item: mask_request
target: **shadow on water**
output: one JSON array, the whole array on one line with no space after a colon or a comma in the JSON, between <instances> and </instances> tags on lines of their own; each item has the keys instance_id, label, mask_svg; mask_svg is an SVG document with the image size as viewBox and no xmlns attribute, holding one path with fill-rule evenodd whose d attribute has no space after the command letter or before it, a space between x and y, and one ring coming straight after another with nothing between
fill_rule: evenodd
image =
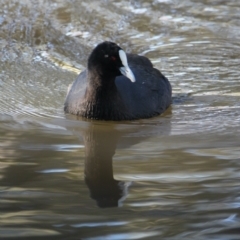
<instances>
[{"instance_id":1,"label":"shadow on water","mask_svg":"<svg viewBox=\"0 0 240 240\"><path fill-rule=\"evenodd\" d=\"M102 122L94 121L87 121L87 126L73 129L71 129L78 138L84 142L85 148L85 182L89 189L91 198L95 200L98 206L102 208L122 206L120 205L127 196L128 188L130 184L114 179L113 164L113 159L117 149L129 148L133 145L142 142L150 137L159 136L159 134L165 135L169 135L171 130L171 123L170 119L171 113L171 108L167 112L166 117L160 118L162 117L155 118L157 121L152 120L147 122L147 120L140 120L139 122L127 123ZM76 118L73 116L67 116L71 119Z\"/></svg>"}]
</instances>

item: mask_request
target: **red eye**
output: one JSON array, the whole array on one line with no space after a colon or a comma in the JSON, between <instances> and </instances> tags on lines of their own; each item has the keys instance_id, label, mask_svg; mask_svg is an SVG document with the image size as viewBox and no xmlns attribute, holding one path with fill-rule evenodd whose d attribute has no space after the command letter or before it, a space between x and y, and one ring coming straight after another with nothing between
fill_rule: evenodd
<instances>
[{"instance_id":1,"label":"red eye","mask_svg":"<svg viewBox=\"0 0 240 240\"><path fill-rule=\"evenodd\" d=\"M116 60L116 57L112 56L111 55L111 60L114 61Z\"/></svg>"}]
</instances>

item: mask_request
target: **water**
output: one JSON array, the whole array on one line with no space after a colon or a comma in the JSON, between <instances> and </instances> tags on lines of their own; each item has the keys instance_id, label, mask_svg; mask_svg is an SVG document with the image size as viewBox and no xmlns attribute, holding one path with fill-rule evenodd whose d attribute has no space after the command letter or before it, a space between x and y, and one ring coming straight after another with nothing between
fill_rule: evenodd
<instances>
[{"instance_id":1,"label":"water","mask_svg":"<svg viewBox=\"0 0 240 240\"><path fill-rule=\"evenodd\" d=\"M82 239L86 240L115 239L195 239L238 240L240 236L240 197L239 193L240 165L240 93L239 74L240 3L236 0L228 1L161 0L149 1L61 1L14 1L0 0L0 59L0 204L0 239ZM173 88L173 105L163 116L130 122L104 122L88 121L63 114L63 104L67 88L86 64L88 54L95 45L104 40L111 40L120 44L125 50L147 56L171 81Z\"/></svg>"}]
</instances>

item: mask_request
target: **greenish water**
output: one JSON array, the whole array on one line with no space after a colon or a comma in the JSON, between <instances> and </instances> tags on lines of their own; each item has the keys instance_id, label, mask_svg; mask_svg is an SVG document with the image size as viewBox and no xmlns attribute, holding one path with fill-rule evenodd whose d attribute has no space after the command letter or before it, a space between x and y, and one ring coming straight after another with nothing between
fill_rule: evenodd
<instances>
[{"instance_id":1,"label":"greenish water","mask_svg":"<svg viewBox=\"0 0 240 240\"><path fill-rule=\"evenodd\" d=\"M0 0L0 204L0 239L80 239L95 240L136 239L165 240L194 239L238 240L240 236L240 197L239 193L240 165L240 93L239 74L240 34L239 1L195 1L191 0L101 1L12 1ZM170 79L173 89L173 105L163 116L130 122L106 122L88 121L64 115L63 106L68 85L72 83L80 70L84 69L89 52L98 43L105 40L111 40L120 44L126 51L138 53L147 56Z\"/></svg>"}]
</instances>

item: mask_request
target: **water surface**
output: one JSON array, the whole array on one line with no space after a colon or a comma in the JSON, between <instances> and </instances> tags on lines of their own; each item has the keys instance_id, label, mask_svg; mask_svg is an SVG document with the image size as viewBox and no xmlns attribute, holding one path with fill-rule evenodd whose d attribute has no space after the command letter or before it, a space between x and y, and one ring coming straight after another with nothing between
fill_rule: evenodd
<instances>
[{"instance_id":1,"label":"water surface","mask_svg":"<svg viewBox=\"0 0 240 240\"><path fill-rule=\"evenodd\" d=\"M61 1L14 1L0 0L0 140L0 239L86 239L91 240L112 239L195 239L238 240L240 236L240 197L239 193L240 165L240 86L239 82L240 28L240 3L236 0L228 1L161 0L149 1ZM173 105L163 116L130 122L107 122L89 121L64 115L63 106L67 88L86 65L88 54L95 45L104 40L116 41L124 50L149 57L157 68L170 79L173 89Z\"/></svg>"}]
</instances>

